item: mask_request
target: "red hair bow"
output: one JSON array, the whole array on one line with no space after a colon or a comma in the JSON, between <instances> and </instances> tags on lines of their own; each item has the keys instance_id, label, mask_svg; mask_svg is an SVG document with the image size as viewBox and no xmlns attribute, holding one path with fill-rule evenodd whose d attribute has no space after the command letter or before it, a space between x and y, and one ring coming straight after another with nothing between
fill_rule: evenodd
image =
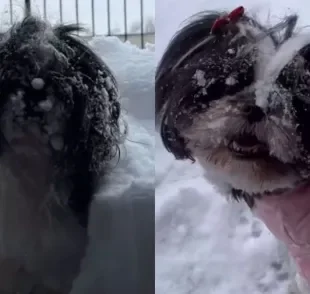
<instances>
[{"instance_id":1,"label":"red hair bow","mask_svg":"<svg viewBox=\"0 0 310 294\"><path fill-rule=\"evenodd\" d=\"M212 34L223 29L227 24L232 23L236 23L244 14L245 9L243 8L245 7L241 6L235 9L230 13L229 14L219 18L215 21L211 29L211 32Z\"/></svg>"}]
</instances>

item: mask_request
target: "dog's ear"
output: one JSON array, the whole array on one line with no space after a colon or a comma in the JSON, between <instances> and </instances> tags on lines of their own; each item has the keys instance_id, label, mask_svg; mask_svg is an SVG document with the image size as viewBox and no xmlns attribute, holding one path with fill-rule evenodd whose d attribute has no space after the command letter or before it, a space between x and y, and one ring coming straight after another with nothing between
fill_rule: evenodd
<instances>
[{"instance_id":1,"label":"dog's ear","mask_svg":"<svg viewBox=\"0 0 310 294\"><path fill-rule=\"evenodd\" d=\"M56 37L54 46L66 57L68 64L68 69L66 75L66 79L72 89L72 110L68 119L67 131L65 135L66 148L67 152L64 155L64 163L67 163L67 168L71 171L69 175L73 184L73 189L69 201L69 205L78 215L82 224L86 223L88 205L96 187L96 180L99 174L101 177L110 167L111 160L119 156L119 146L123 139L124 133L121 129L120 122L121 111L118 87L116 80L112 72L105 62L85 43L73 34L82 29L78 26L74 25L62 25L54 28L54 33Z\"/></svg>"},{"instance_id":2,"label":"dog's ear","mask_svg":"<svg viewBox=\"0 0 310 294\"><path fill-rule=\"evenodd\" d=\"M310 34L308 37L309 43L300 50L290 63L282 72L280 78L283 84L290 92L292 96L292 107L294 112L297 125L297 130L301 137L301 143L306 157L309 158L310 154L310 138L309 134L310 124L310 59Z\"/></svg>"},{"instance_id":3,"label":"dog's ear","mask_svg":"<svg viewBox=\"0 0 310 294\"><path fill-rule=\"evenodd\" d=\"M73 110L70 120L70 124L68 136L71 147L69 152L74 154L74 162L78 158L83 161L88 162L86 168L93 171L100 172L106 163L118 154L118 146L121 139L121 134L119 122L120 118L120 107L118 87L116 80L111 70L97 54L86 44L72 34L82 29L78 26L74 25L64 25L54 28L54 32L58 39L57 47L59 51L65 54L69 63L69 74L74 81L72 82L73 90Z\"/></svg>"}]
</instances>

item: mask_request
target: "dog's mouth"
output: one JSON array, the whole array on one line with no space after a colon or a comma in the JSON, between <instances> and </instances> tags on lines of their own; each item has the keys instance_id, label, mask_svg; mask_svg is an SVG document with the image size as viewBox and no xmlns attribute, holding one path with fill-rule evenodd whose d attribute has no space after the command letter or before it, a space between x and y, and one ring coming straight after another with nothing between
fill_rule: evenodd
<instances>
[{"instance_id":1,"label":"dog's mouth","mask_svg":"<svg viewBox=\"0 0 310 294\"><path fill-rule=\"evenodd\" d=\"M246 159L255 159L268 156L269 152L268 148L266 144L258 140L257 137L251 134L241 134L243 135L239 135L231 140L228 144L228 148L233 155L239 158Z\"/></svg>"}]
</instances>

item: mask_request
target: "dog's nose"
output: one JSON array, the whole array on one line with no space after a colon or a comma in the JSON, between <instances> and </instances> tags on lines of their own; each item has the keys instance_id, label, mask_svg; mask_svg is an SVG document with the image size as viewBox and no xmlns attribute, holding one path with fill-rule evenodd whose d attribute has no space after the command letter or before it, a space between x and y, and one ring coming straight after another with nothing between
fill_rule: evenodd
<instances>
[{"instance_id":1,"label":"dog's nose","mask_svg":"<svg viewBox=\"0 0 310 294\"><path fill-rule=\"evenodd\" d=\"M262 109L259 107L255 105L248 105L243 108L243 112L247 118L250 123L253 123L261 121L263 119L265 115Z\"/></svg>"}]
</instances>

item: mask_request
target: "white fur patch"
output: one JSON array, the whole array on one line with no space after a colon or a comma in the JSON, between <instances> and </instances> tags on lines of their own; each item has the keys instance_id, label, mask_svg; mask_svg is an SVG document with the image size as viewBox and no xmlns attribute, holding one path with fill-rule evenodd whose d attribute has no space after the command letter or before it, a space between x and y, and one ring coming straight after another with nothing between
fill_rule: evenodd
<instances>
[{"instance_id":1,"label":"white fur patch","mask_svg":"<svg viewBox=\"0 0 310 294\"><path fill-rule=\"evenodd\" d=\"M268 107L268 103L267 99L269 94L272 90L274 84L280 73L287 64L295 57L299 50L305 46L310 43L310 35L299 35L291 38L281 45L276 54L271 55L266 55L267 58L263 68L259 71L262 73L258 76L257 91L257 95L256 103L259 107L264 108Z\"/></svg>"},{"instance_id":2,"label":"white fur patch","mask_svg":"<svg viewBox=\"0 0 310 294\"><path fill-rule=\"evenodd\" d=\"M255 39L259 40L253 44L257 49L258 51L258 56L256 69L256 79L260 80L264 77L265 69L268 65L270 63L270 59L276 54L276 50L275 45L273 41L269 36L265 36L265 35L260 29L247 25L242 24L238 24L239 27L241 31L246 31L242 34L249 35L249 34Z\"/></svg>"}]
</instances>

